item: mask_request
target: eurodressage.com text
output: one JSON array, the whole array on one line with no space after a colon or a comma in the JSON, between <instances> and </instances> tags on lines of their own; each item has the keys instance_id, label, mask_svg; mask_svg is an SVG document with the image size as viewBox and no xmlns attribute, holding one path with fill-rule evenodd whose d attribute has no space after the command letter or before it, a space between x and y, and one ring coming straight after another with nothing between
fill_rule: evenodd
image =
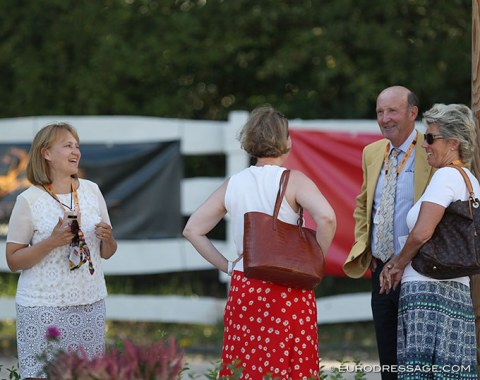
<instances>
[{"instance_id":1,"label":"eurodressage.com text","mask_svg":"<svg viewBox=\"0 0 480 380\"><path fill-rule=\"evenodd\" d=\"M338 371L341 373L354 373L358 372L371 373L377 372L404 373L445 373L467 373L471 372L471 365L397 365L387 365L343 364L338 365ZM332 370L334 370L333 366Z\"/></svg>"}]
</instances>

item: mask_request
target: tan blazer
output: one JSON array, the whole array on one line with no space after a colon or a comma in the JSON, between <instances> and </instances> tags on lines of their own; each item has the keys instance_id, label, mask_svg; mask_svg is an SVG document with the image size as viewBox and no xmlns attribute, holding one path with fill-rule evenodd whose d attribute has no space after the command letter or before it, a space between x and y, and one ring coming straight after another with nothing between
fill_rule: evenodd
<instances>
[{"instance_id":1,"label":"tan blazer","mask_svg":"<svg viewBox=\"0 0 480 380\"><path fill-rule=\"evenodd\" d=\"M376 186L380 174L384 159L384 153L389 140L383 139L372 143L364 148L362 159L362 165L364 178L360 194L356 197L356 207L354 212L355 226L355 241L343 267L344 271L349 277L356 278L362 277L369 267L372 259L371 248L371 232L372 210ZM434 169L427 163L425 150L421 146L424 140L423 134L418 133L414 159L414 203L418 200L426 189L428 183L433 175Z\"/></svg>"}]
</instances>

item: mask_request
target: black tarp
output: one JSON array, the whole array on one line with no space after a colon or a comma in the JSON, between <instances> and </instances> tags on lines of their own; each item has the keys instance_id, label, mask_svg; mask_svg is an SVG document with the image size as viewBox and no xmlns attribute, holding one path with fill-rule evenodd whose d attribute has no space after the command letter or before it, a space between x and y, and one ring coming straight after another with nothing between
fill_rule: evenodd
<instances>
[{"instance_id":1,"label":"black tarp","mask_svg":"<svg viewBox=\"0 0 480 380\"><path fill-rule=\"evenodd\" d=\"M180 184L183 177L183 167L179 141L165 142L108 145L104 144L81 144L82 155L79 176L90 180L98 184L106 200L116 239L151 239L174 238L181 236L182 220L180 201ZM29 144L0 144L0 238L5 239L8 228L8 220L17 195L29 185L24 172L29 148Z\"/></svg>"}]
</instances>

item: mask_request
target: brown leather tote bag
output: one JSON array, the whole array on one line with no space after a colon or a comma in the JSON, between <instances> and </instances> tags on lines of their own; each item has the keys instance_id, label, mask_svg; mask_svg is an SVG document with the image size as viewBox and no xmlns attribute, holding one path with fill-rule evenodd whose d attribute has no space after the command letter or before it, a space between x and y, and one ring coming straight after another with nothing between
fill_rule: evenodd
<instances>
[{"instance_id":1,"label":"brown leather tote bag","mask_svg":"<svg viewBox=\"0 0 480 380\"><path fill-rule=\"evenodd\" d=\"M420 273L436 279L447 279L471 275L480 273L480 218L479 201L475 196L471 183L466 173L458 165L448 165L460 171L463 177L470 195L468 201L454 201L446 209L430 240L423 245L412 260L412 267Z\"/></svg>"},{"instance_id":2,"label":"brown leather tote bag","mask_svg":"<svg viewBox=\"0 0 480 380\"><path fill-rule=\"evenodd\" d=\"M297 225L286 223L278 219L279 210L287 187L290 171L285 169L282 175L274 209L272 215L259 212L247 212L244 216L244 234L243 245L244 273L247 278L258 279L289 287L305 289L313 289L320 283L324 276L325 266L325 257L316 240L316 232L303 226L303 211L301 207Z\"/></svg>"}]
</instances>

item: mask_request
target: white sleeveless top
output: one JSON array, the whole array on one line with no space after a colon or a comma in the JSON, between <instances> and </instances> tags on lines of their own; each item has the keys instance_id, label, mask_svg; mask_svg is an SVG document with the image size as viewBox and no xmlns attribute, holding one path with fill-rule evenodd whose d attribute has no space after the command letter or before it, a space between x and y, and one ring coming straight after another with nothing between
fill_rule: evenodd
<instances>
[{"instance_id":1,"label":"white sleeveless top","mask_svg":"<svg viewBox=\"0 0 480 380\"><path fill-rule=\"evenodd\" d=\"M276 197L278 192L280 179L285 168L271 165L263 166L251 166L236 174L231 177L227 186L225 197L225 207L231 218L231 227L237 254L240 256L243 252L244 216L245 212L255 211L273 215ZM297 224L298 216L284 198L281 205L279 213L279 219L285 222L296 225ZM235 270L243 271L243 258L235 266Z\"/></svg>"},{"instance_id":2,"label":"white sleeveless top","mask_svg":"<svg viewBox=\"0 0 480 380\"><path fill-rule=\"evenodd\" d=\"M56 248L50 252L38 263L31 268L21 271L17 287L16 302L22 306L51 306L55 307L92 304L106 297L107 291L104 276L101 265L100 248L100 241L95 234L95 225L101 221L110 224L110 220L105 202L98 186L91 181L80 179L80 184L78 192L81 214L81 228L84 233L91 255L95 272L91 276L89 272L87 262L79 268L70 272L68 258L69 250L67 245ZM63 216L63 209L47 192L35 186L32 186L18 196L10 218L7 242L35 245L49 237L59 218ZM72 196L68 194L57 194L60 201L68 205Z\"/></svg>"}]
</instances>

